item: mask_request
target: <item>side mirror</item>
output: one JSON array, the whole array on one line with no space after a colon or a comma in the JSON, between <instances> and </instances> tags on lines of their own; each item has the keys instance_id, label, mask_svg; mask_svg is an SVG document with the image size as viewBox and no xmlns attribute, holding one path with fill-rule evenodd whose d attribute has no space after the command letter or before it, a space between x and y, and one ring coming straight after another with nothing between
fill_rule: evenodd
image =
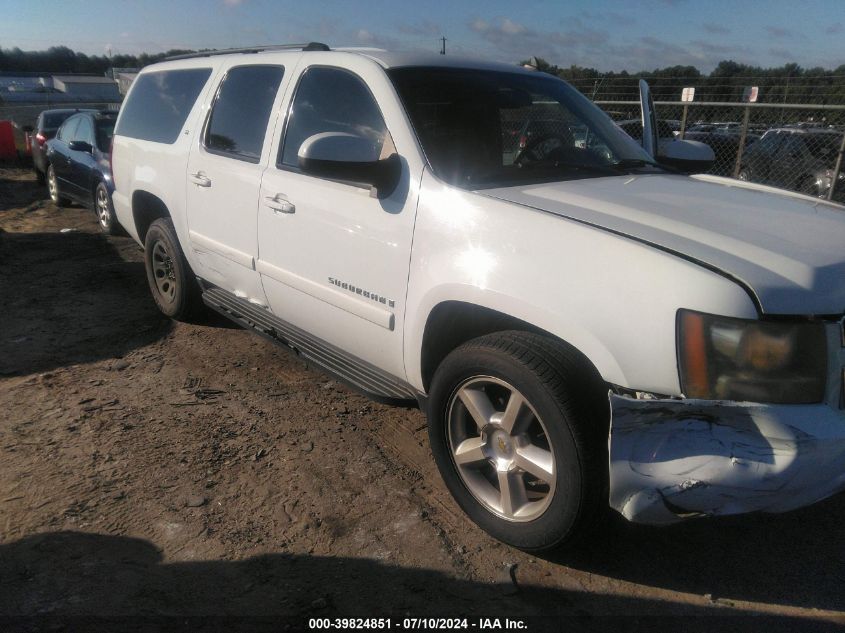
<instances>
[{"instance_id":1,"label":"side mirror","mask_svg":"<svg viewBox=\"0 0 845 633\"><path fill-rule=\"evenodd\" d=\"M657 158L658 162L685 173L703 173L710 169L715 161L715 155L713 149L707 144L698 141L677 139L663 145L660 154Z\"/></svg>"},{"instance_id":2,"label":"side mirror","mask_svg":"<svg viewBox=\"0 0 845 633\"><path fill-rule=\"evenodd\" d=\"M298 161L300 169L307 174L330 179L366 184L372 186L374 197L384 198L390 195L398 184L401 173L401 161L395 153L384 159L379 159L379 151L372 141L357 135L341 132L324 132L309 137L302 144L298 152Z\"/></svg>"},{"instance_id":3,"label":"side mirror","mask_svg":"<svg viewBox=\"0 0 845 633\"><path fill-rule=\"evenodd\" d=\"M658 136L657 123L653 99L649 86L645 80L639 79L639 87L641 112L642 136L642 145L644 150L651 156L657 158L658 142Z\"/></svg>"},{"instance_id":4,"label":"side mirror","mask_svg":"<svg viewBox=\"0 0 845 633\"><path fill-rule=\"evenodd\" d=\"M72 151L79 151L83 152L92 153L93 149L92 145L84 141L74 140L69 143L69 149Z\"/></svg>"}]
</instances>

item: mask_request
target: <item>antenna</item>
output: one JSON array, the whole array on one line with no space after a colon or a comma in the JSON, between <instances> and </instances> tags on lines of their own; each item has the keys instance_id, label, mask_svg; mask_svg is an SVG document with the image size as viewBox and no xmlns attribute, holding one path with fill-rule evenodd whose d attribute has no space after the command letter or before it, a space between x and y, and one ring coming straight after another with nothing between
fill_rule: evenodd
<instances>
[{"instance_id":1,"label":"antenna","mask_svg":"<svg viewBox=\"0 0 845 633\"><path fill-rule=\"evenodd\" d=\"M446 43L447 39L444 35L440 39L441 43L441 47L440 54L445 56L446 52Z\"/></svg>"}]
</instances>

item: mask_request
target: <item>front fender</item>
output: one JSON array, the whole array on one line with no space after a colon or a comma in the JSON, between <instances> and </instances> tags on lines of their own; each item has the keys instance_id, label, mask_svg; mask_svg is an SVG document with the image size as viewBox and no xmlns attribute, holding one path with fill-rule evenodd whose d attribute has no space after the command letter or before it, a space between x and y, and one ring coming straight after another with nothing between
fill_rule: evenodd
<instances>
[{"instance_id":1,"label":"front fender","mask_svg":"<svg viewBox=\"0 0 845 633\"><path fill-rule=\"evenodd\" d=\"M742 318L756 318L758 312L746 292L735 282L685 259L631 239L561 217L448 186L426 171L423 175L410 269L404 346L408 380L419 389L423 388L421 353L426 324L433 309L443 301L461 301L482 306L516 318L548 332L575 347L593 363L606 382L629 388L669 395L681 395L676 361L675 328L677 309L684 308Z\"/></svg>"}]
</instances>

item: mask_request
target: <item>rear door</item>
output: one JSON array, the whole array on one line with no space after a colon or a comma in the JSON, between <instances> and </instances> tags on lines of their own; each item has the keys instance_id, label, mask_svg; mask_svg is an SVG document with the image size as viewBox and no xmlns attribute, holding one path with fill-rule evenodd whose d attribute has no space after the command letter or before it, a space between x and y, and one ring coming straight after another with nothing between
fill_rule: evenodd
<instances>
[{"instance_id":1,"label":"rear door","mask_svg":"<svg viewBox=\"0 0 845 633\"><path fill-rule=\"evenodd\" d=\"M187 170L187 212L190 244L199 262L201 277L258 305L267 305L255 265L258 252L256 217L261 176L269 157L268 125L274 122L284 86L285 68L278 64L244 64L240 62L223 69L222 78L208 105L208 113L198 141L192 145Z\"/></svg>"}]
</instances>

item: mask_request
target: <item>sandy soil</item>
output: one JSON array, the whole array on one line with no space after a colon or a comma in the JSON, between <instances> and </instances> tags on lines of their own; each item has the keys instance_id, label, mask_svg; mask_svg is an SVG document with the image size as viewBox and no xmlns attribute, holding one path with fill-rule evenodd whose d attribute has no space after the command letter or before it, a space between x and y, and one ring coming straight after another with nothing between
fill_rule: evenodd
<instances>
[{"instance_id":1,"label":"sandy soil","mask_svg":"<svg viewBox=\"0 0 845 633\"><path fill-rule=\"evenodd\" d=\"M0 169L0 466L0 630L94 630L105 622L88 616L111 617L105 630L301 629L309 617L548 616L532 622L532 630L724 630L814 630L845 621L845 500L842 496L792 514L694 522L666 529L633 526L610 513L593 541L572 552L537 558L492 541L462 515L441 484L428 450L424 418L418 410L396 409L370 402L274 345L211 316L202 324L177 324L161 318L147 292L140 249L128 239L100 236L93 213L80 207L56 208L26 170Z\"/></svg>"}]
</instances>

